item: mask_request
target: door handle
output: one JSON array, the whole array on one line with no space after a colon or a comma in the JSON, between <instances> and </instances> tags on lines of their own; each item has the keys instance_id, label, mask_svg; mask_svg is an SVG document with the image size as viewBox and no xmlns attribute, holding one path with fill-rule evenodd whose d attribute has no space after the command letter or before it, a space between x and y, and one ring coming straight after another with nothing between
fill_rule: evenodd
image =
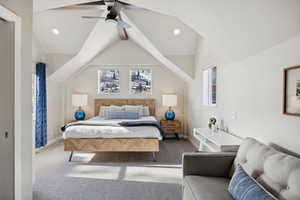
<instances>
[{"instance_id":1,"label":"door handle","mask_svg":"<svg viewBox=\"0 0 300 200\"><path fill-rule=\"evenodd\" d=\"M5 135L5 139L9 138L8 137L8 132L6 130Z\"/></svg>"}]
</instances>

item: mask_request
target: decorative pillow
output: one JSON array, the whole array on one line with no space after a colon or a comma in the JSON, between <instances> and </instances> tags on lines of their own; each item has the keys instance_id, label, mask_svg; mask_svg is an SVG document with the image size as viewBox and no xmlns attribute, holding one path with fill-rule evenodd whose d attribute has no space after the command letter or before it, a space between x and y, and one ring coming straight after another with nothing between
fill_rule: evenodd
<instances>
[{"instance_id":1,"label":"decorative pillow","mask_svg":"<svg viewBox=\"0 0 300 200\"><path fill-rule=\"evenodd\" d=\"M138 112L140 117L144 116L144 107L141 105L136 106L130 105L126 105L125 106L124 105L125 111L134 111Z\"/></svg>"},{"instance_id":2,"label":"decorative pillow","mask_svg":"<svg viewBox=\"0 0 300 200\"><path fill-rule=\"evenodd\" d=\"M118 106L113 105L109 106L109 111L120 111L124 110L124 107L122 106Z\"/></svg>"},{"instance_id":3,"label":"decorative pillow","mask_svg":"<svg viewBox=\"0 0 300 200\"><path fill-rule=\"evenodd\" d=\"M143 112L143 116L148 117L146 116L150 116L149 106L148 108L148 106L144 106Z\"/></svg>"},{"instance_id":4,"label":"decorative pillow","mask_svg":"<svg viewBox=\"0 0 300 200\"><path fill-rule=\"evenodd\" d=\"M102 117L106 118L107 116L107 114L109 110L109 106L101 106L100 109L99 116Z\"/></svg>"},{"instance_id":5,"label":"decorative pillow","mask_svg":"<svg viewBox=\"0 0 300 200\"><path fill-rule=\"evenodd\" d=\"M229 192L235 200L275 200L275 198L273 198L271 194L266 191L252 178L243 170L241 166L238 166L234 173L234 174L230 182L228 189Z\"/></svg>"},{"instance_id":6,"label":"decorative pillow","mask_svg":"<svg viewBox=\"0 0 300 200\"><path fill-rule=\"evenodd\" d=\"M124 111L109 111L106 119L139 119L139 113L135 111L126 111L122 110Z\"/></svg>"}]
</instances>

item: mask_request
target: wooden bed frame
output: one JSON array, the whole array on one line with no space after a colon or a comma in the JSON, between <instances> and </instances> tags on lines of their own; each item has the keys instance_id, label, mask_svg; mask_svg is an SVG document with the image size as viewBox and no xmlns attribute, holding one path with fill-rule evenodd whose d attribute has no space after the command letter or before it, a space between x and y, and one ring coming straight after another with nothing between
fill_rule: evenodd
<instances>
[{"instance_id":1,"label":"wooden bed frame","mask_svg":"<svg viewBox=\"0 0 300 200\"><path fill-rule=\"evenodd\" d=\"M64 140L64 150L71 152L69 159L70 162L72 160L73 152L152 152L153 160L156 161L156 153L159 152L159 140L157 139L132 138L126 139L122 139L118 138L114 139L109 138L109 139L98 138L84 139L70 138ZM143 105L149 107L149 111L151 116L155 116L155 99L95 99L95 116L98 116L100 111L101 106L105 106L116 105L120 106L123 105Z\"/></svg>"}]
</instances>

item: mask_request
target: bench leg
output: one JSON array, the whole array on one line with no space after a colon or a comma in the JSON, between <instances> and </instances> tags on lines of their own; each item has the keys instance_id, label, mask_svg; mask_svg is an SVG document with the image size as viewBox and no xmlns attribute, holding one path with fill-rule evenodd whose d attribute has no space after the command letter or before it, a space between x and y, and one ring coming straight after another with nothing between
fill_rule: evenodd
<instances>
[{"instance_id":1,"label":"bench leg","mask_svg":"<svg viewBox=\"0 0 300 200\"><path fill-rule=\"evenodd\" d=\"M152 152L153 163L154 162L156 162L157 161L156 156L156 152Z\"/></svg>"},{"instance_id":2,"label":"bench leg","mask_svg":"<svg viewBox=\"0 0 300 200\"><path fill-rule=\"evenodd\" d=\"M73 161L72 160L73 154L73 150L70 154L69 158L69 162Z\"/></svg>"},{"instance_id":3,"label":"bench leg","mask_svg":"<svg viewBox=\"0 0 300 200\"><path fill-rule=\"evenodd\" d=\"M178 133L175 133L175 136L177 140L180 140Z\"/></svg>"}]
</instances>

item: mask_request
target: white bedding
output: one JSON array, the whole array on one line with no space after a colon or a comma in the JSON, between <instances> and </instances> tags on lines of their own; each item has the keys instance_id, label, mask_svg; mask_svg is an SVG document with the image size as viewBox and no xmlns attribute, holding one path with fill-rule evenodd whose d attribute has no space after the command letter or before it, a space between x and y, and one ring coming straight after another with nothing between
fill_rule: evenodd
<instances>
[{"instance_id":1,"label":"white bedding","mask_svg":"<svg viewBox=\"0 0 300 200\"><path fill-rule=\"evenodd\" d=\"M94 126L78 125L76 126L71 126L66 129L63 135L64 139L69 138L156 138L160 140L162 139L159 129L153 126L134 126L130 127L114 126ZM96 121L108 123L118 123L124 120L107 120L98 116L86 121ZM147 117L142 117L137 120L125 120L128 121L137 121L152 120L156 121L155 117L149 116Z\"/></svg>"}]
</instances>

